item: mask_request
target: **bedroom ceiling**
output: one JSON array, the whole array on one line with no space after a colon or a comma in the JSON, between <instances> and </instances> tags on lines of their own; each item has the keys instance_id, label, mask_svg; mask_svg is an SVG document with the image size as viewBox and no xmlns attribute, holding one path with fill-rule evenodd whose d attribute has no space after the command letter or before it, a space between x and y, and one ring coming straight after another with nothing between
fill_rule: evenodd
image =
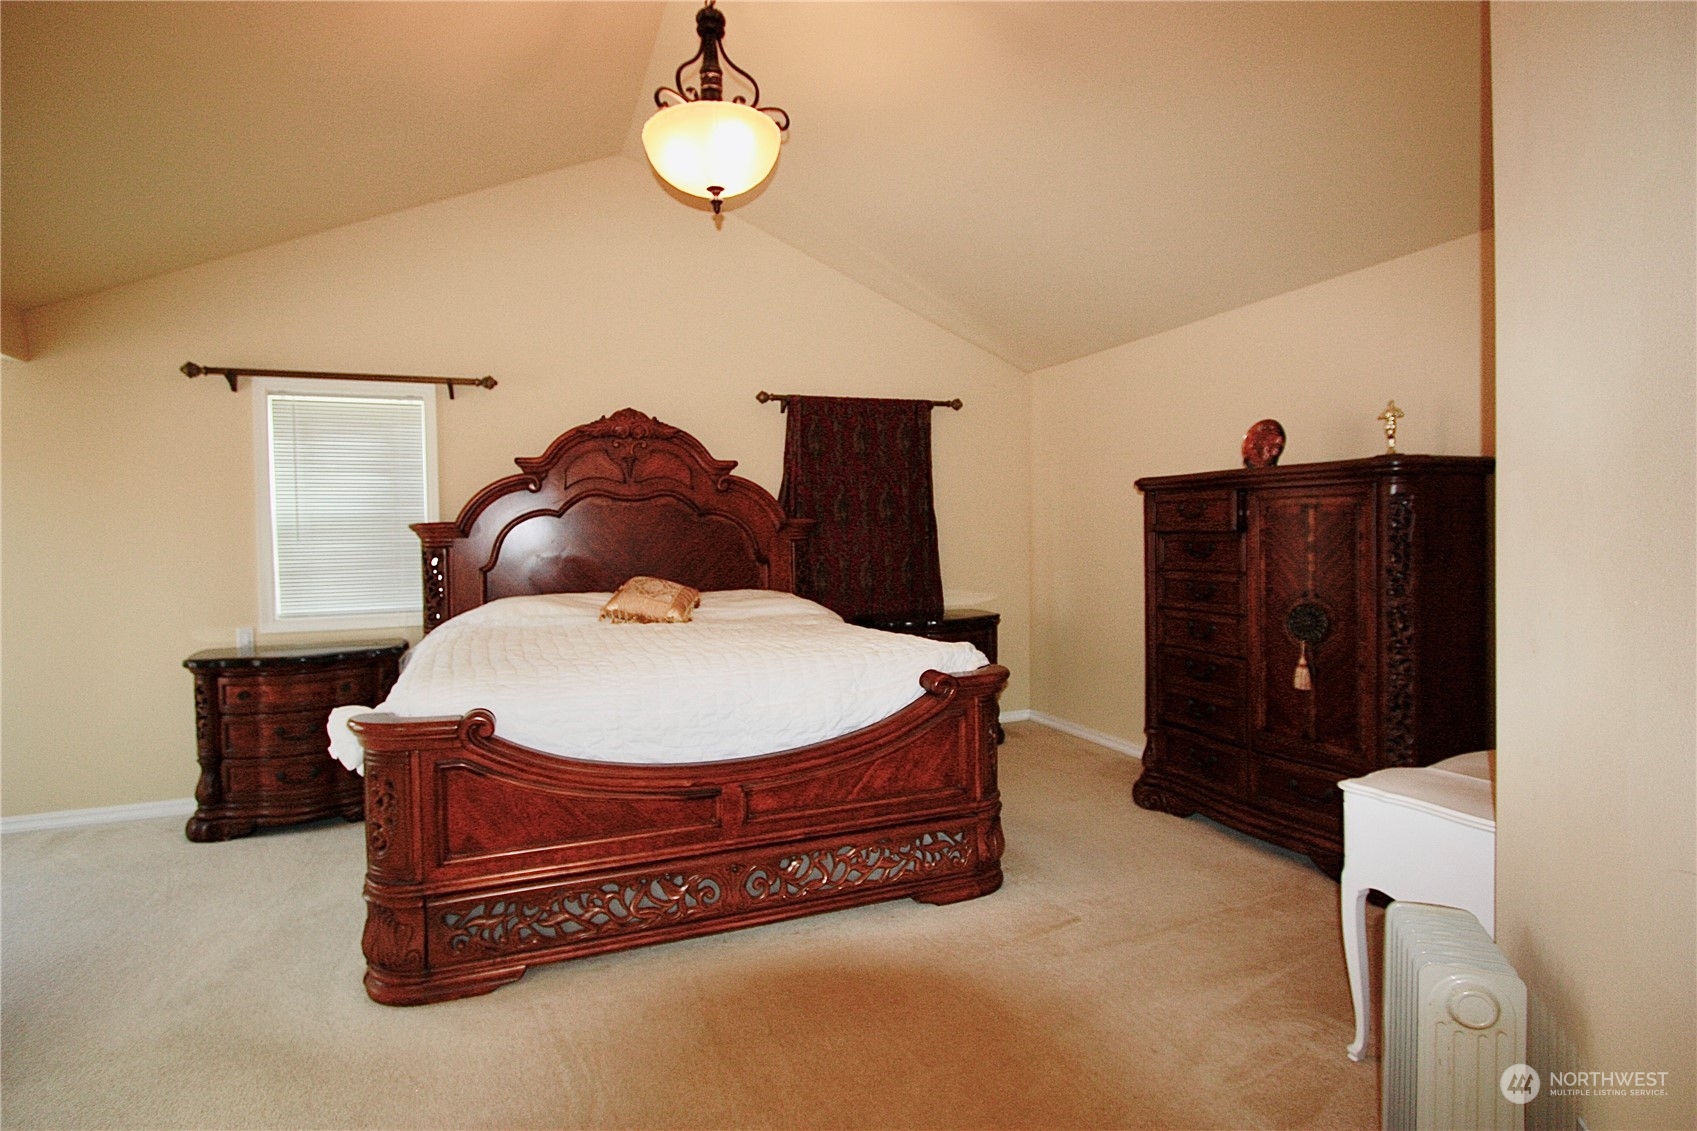
<instances>
[{"instance_id":1,"label":"bedroom ceiling","mask_svg":"<svg viewBox=\"0 0 1697 1131\"><path fill-rule=\"evenodd\" d=\"M1490 224L1480 3L818 2L723 0L729 53L795 122L773 179L726 211L1029 372L1475 232ZM0 289L7 306L24 309L560 167L620 155L641 162L639 132L654 91L695 48L694 2L125 3L6 0L0 7Z\"/></svg>"}]
</instances>

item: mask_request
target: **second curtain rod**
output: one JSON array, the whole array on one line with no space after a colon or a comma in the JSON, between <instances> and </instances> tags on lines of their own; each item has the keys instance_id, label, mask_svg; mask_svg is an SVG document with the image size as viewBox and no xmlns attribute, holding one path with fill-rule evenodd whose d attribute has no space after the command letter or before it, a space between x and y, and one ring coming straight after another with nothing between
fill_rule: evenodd
<instances>
[{"instance_id":1,"label":"second curtain rod","mask_svg":"<svg viewBox=\"0 0 1697 1131\"><path fill-rule=\"evenodd\" d=\"M771 394L763 390L757 393L755 399L762 404L772 401L777 401L780 405L780 411L787 411L789 401L802 395L795 394ZM959 398L946 401L933 400L928 402L933 408L948 408L958 411L963 408L963 401Z\"/></svg>"}]
</instances>

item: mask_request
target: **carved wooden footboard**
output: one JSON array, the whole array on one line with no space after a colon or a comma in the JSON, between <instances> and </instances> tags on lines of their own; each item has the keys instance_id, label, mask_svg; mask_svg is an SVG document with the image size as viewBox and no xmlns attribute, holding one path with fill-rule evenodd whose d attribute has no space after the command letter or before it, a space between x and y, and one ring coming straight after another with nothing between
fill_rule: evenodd
<instances>
[{"instance_id":1,"label":"carved wooden footboard","mask_svg":"<svg viewBox=\"0 0 1697 1131\"><path fill-rule=\"evenodd\" d=\"M837 740L761 758L667 766L594 763L542 755L496 738L488 712L432 720L368 714L353 723L366 749L367 874L366 987L372 999L388 1004L416 1004L487 992L522 976L530 966L896 898L946 903L987 894L1000 886L1002 841L993 722L1007 670L994 664L965 675L925 674L925 695L893 717Z\"/></svg>"}]
</instances>

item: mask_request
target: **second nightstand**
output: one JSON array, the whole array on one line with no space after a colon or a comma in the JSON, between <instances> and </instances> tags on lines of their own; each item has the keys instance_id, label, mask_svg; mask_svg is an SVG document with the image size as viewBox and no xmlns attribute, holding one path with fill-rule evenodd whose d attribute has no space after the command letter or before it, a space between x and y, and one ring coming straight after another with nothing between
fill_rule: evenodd
<instances>
[{"instance_id":1,"label":"second nightstand","mask_svg":"<svg viewBox=\"0 0 1697 1131\"><path fill-rule=\"evenodd\" d=\"M1000 618L999 614L977 609L951 609L939 614L870 615L855 617L852 622L857 625L944 641L966 642L975 645L991 663L997 662L997 632Z\"/></svg>"},{"instance_id":2,"label":"second nightstand","mask_svg":"<svg viewBox=\"0 0 1697 1131\"><path fill-rule=\"evenodd\" d=\"M991 663L997 663L997 641L999 614L978 609L950 609L939 614L867 615L853 618L852 623L864 627L924 637L935 640L971 643L979 649ZM999 744L1005 737L998 721L995 734Z\"/></svg>"}]
</instances>

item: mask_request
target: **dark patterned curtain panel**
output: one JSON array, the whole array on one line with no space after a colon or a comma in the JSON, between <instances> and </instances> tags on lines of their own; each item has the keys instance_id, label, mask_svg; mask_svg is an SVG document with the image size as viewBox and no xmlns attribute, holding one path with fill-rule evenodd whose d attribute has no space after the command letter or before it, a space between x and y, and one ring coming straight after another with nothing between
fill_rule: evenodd
<instances>
[{"instance_id":1,"label":"dark patterned curtain panel","mask_svg":"<svg viewBox=\"0 0 1697 1131\"><path fill-rule=\"evenodd\" d=\"M941 614L942 594L931 472L931 401L799 396L789 398L781 505L790 517L816 519L817 525L801 545L797 563L797 592L849 618L878 614Z\"/></svg>"}]
</instances>

